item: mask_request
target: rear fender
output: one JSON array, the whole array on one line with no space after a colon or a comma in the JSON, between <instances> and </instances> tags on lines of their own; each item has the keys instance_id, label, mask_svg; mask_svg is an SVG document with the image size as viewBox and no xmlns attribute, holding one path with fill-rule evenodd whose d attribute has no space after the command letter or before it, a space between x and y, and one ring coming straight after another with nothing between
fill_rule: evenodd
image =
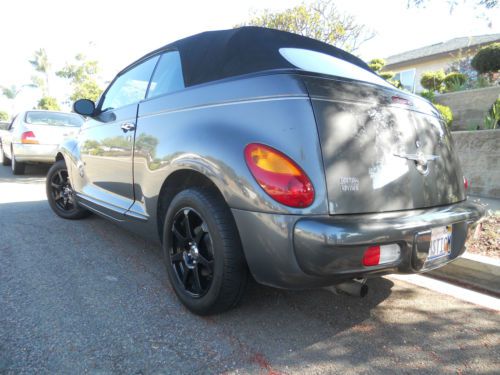
<instances>
[{"instance_id":1,"label":"rear fender","mask_svg":"<svg viewBox=\"0 0 500 375\"><path fill-rule=\"evenodd\" d=\"M74 139L67 139L62 143L60 145L56 157L56 161L60 159L61 155L64 159L67 167L70 180L73 180L74 173L78 173L78 164L80 160L80 154L79 149L77 146L78 142Z\"/></svg>"}]
</instances>

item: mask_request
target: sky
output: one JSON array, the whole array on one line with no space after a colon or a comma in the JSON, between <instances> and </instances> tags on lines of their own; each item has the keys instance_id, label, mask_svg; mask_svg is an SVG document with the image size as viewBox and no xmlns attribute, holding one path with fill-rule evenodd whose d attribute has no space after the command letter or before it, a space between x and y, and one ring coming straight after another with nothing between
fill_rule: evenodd
<instances>
[{"instance_id":1,"label":"sky","mask_svg":"<svg viewBox=\"0 0 500 375\"><path fill-rule=\"evenodd\" d=\"M100 78L102 82L110 81L119 70L150 51L177 39L203 31L230 28L249 19L251 14L266 9L278 11L300 4L302 0L162 0L99 0L76 1L72 0L1 0L0 5L0 85L4 86L28 84L34 71L28 61L36 49L45 47L55 72L78 53L83 52L90 58L97 59L101 67ZM372 30L377 35L361 46L356 53L366 61L374 57L383 57L462 36L500 33L500 9L487 12L492 26L468 0L450 14L446 0L430 0L426 8L407 8L407 0L335 0L339 10L353 15L357 21ZM33 107L40 96L39 90L25 87L14 103L0 96L0 109L10 113ZM61 100L69 94L69 87L61 79L51 77L51 92Z\"/></svg>"}]
</instances>

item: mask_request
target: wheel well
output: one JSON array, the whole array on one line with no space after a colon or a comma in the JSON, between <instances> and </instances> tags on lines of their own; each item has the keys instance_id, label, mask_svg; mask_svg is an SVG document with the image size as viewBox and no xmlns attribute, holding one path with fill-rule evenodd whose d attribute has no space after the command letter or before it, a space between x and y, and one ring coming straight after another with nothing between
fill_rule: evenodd
<instances>
[{"instance_id":1,"label":"wheel well","mask_svg":"<svg viewBox=\"0 0 500 375\"><path fill-rule=\"evenodd\" d=\"M161 188L159 195L157 211L157 222L159 238L162 242L162 234L165 216L169 206L175 195L181 191L191 187L200 187L210 189L220 195L221 198L224 199L222 194L215 184L207 177L201 173L193 170L178 170L171 174L164 182Z\"/></svg>"},{"instance_id":2,"label":"wheel well","mask_svg":"<svg viewBox=\"0 0 500 375\"><path fill-rule=\"evenodd\" d=\"M62 160L64 160L64 158L62 154L63 153L58 152L60 153L57 153L55 160L56 162Z\"/></svg>"}]
</instances>

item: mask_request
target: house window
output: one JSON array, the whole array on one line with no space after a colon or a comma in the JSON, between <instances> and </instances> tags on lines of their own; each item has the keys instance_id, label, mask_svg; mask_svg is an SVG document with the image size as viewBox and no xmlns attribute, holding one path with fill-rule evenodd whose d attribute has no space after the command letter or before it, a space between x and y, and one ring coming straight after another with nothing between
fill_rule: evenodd
<instances>
[{"instance_id":1,"label":"house window","mask_svg":"<svg viewBox=\"0 0 500 375\"><path fill-rule=\"evenodd\" d=\"M393 79L395 80L399 80L401 83L403 88L413 93L415 92L415 78L416 70L414 69L408 69L410 70L405 70L400 72L396 74L395 75Z\"/></svg>"}]
</instances>

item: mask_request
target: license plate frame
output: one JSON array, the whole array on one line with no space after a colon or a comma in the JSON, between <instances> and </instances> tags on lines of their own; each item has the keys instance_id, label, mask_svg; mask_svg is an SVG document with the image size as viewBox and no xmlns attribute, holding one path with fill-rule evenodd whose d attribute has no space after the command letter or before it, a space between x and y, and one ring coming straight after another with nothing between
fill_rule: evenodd
<instances>
[{"instance_id":1,"label":"license plate frame","mask_svg":"<svg viewBox=\"0 0 500 375\"><path fill-rule=\"evenodd\" d=\"M445 257L449 256L451 252L452 236L452 228L451 224L446 226L436 227L431 230L431 237L428 254L426 262L431 261Z\"/></svg>"}]
</instances>

